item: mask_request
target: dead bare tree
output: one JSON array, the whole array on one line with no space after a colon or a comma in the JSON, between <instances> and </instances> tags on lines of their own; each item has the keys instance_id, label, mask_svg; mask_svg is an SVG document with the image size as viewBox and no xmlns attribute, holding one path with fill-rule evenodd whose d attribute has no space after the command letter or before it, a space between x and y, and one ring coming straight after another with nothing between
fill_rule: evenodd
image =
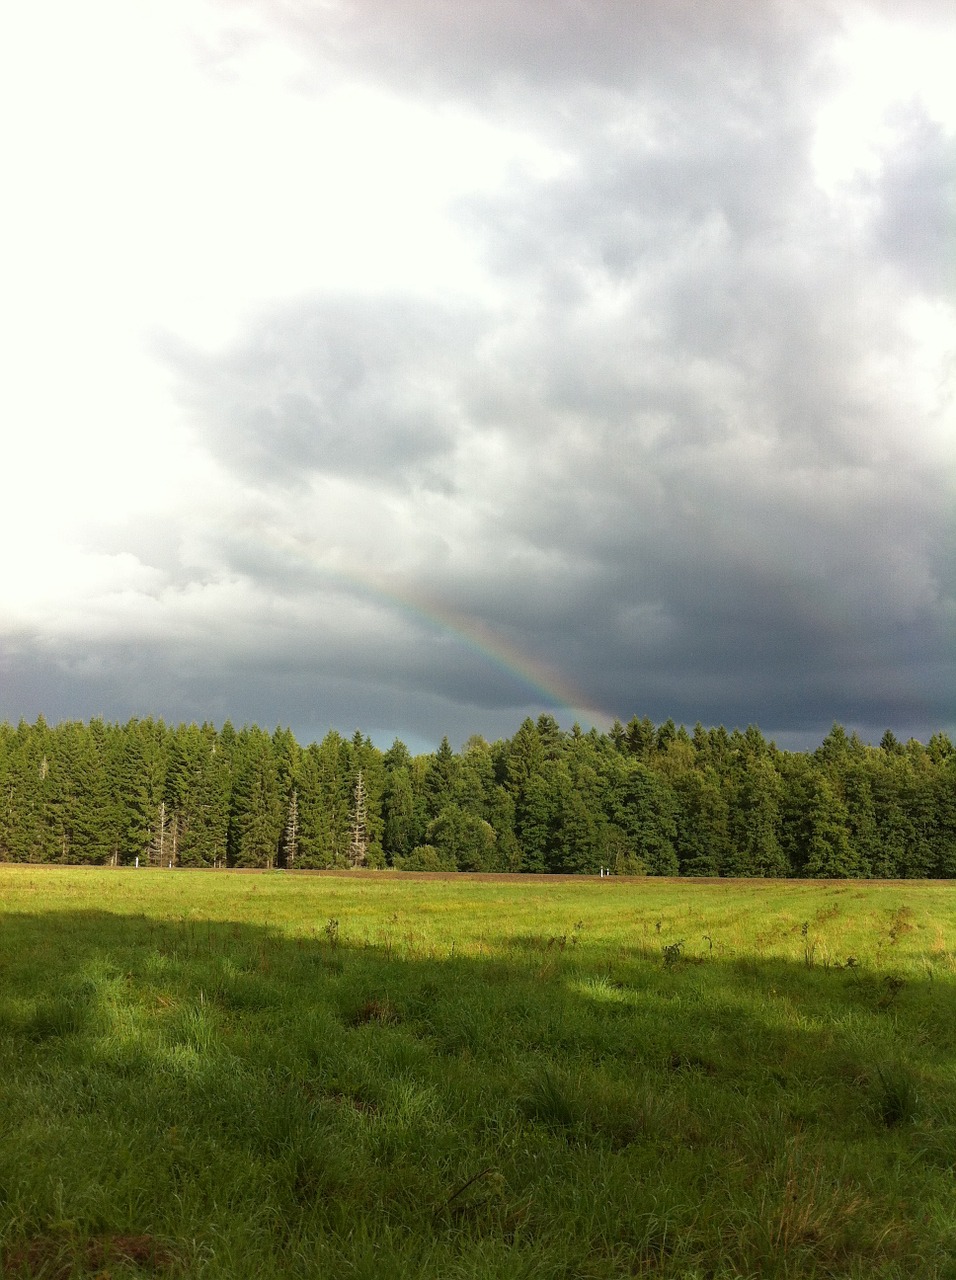
<instances>
[{"instance_id":1,"label":"dead bare tree","mask_svg":"<svg viewBox=\"0 0 956 1280\"><path fill-rule=\"evenodd\" d=\"M356 780L353 807L353 817L349 850L349 862L351 867L361 867L368 864L367 805L362 771L359 769Z\"/></svg>"}]
</instances>

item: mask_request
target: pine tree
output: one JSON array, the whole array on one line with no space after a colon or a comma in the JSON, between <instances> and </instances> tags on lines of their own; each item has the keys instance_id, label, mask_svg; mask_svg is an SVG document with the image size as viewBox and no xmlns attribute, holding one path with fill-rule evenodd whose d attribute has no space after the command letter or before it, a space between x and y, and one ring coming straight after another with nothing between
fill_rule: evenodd
<instances>
[{"instance_id":1,"label":"pine tree","mask_svg":"<svg viewBox=\"0 0 956 1280\"><path fill-rule=\"evenodd\" d=\"M245 729L240 733L236 754L236 773L229 833L230 862L233 866L268 868L274 866L283 825L283 814L275 759L270 736L259 729Z\"/></svg>"},{"instance_id":2,"label":"pine tree","mask_svg":"<svg viewBox=\"0 0 956 1280\"><path fill-rule=\"evenodd\" d=\"M451 802L458 768L458 761L449 743L447 736L442 738L438 750L429 759L426 770L425 781L425 791L427 811L429 818L435 818L444 806Z\"/></svg>"},{"instance_id":3,"label":"pine tree","mask_svg":"<svg viewBox=\"0 0 956 1280\"><path fill-rule=\"evenodd\" d=\"M892 736L888 730L881 745L882 757L873 771L871 782L874 810L878 836L878 852L871 865L871 873L878 878L894 879L903 877L908 860L908 851L914 842L915 835L906 805L910 768L902 747L893 738L893 743L886 745L887 736Z\"/></svg>"},{"instance_id":4,"label":"pine tree","mask_svg":"<svg viewBox=\"0 0 956 1280\"><path fill-rule=\"evenodd\" d=\"M626 838L630 855L635 858L646 873L656 875L676 875L679 869L674 842L677 835L676 815L677 803L672 788L639 760L633 759L624 762L613 781L609 796L610 815L615 826Z\"/></svg>"},{"instance_id":5,"label":"pine tree","mask_svg":"<svg viewBox=\"0 0 956 1280\"><path fill-rule=\"evenodd\" d=\"M526 718L513 738L507 748L505 771L507 785L517 799L530 782L540 771L544 763L545 753L536 727L530 718Z\"/></svg>"},{"instance_id":6,"label":"pine tree","mask_svg":"<svg viewBox=\"0 0 956 1280\"><path fill-rule=\"evenodd\" d=\"M11 806L12 798L12 785L11 766L13 731L10 725L4 722L0 726L0 861L12 860L11 840L13 815Z\"/></svg>"},{"instance_id":7,"label":"pine tree","mask_svg":"<svg viewBox=\"0 0 956 1280\"><path fill-rule=\"evenodd\" d=\"M608 737L614 750L621 754L625 753L627 746L626 730L620 720L615 718L608 732Z\"/></svg>"},{"instance_id":8,"label":"pine tree","mask_svg":"<svg viewBox=\"0 0 956 1280\"><path fill-rule=\"evenodd\" d=\"M545 759L558 760L563 754L565 743L565 737L555 717L549 713L541 713L538 718L535 726ZM574 727L580 732L579 726Z\"/></svg>"},{"instance_id":9,"label":"pine tree","mask_svg":"<svg viewBox=\"0 0 956 1280\"><path fill-rule=\"evenodd\" d=\"M847 812L826 777L811 770L810 783L804 795L805 812L802 824L802 847L796 869L801 867L804 875L814 878L848 878L859 874L860 862L849 838Z\"/></svg>"},{"instance_id":10,"label":"pine tree","mask_svg":"<svg viewBox=\"0 0 956 1280\"><path fill-rule=\"evenodd\" d=\"M520 871L539 873L549 871L557 816L555 809L553 788L549 785L550 779L546 774L547 766L542 762L541 770L530 777L522 788L515 802L515 834L521 853Z\"/></svg>"},{"instance_id":11,"label":"pine tree","mask_svg":"<svg viewBox=\"0 0 956 1280\"><path fill-rule=\"evenodd\" d=\"M731 844L723 874L737 876L786 876L792 872L781 844L781 781L771 761L765 757L751 758L741 757L738 762L733 781L733 798Z\"/></svg>"},{"instance_id":12,"label":"pine tree","mask_svg":"<svg viewBox=\"0 0 956 1280\"><path fill-rule=\"evenodd\" d=\"M309 869L327 868L335 865L335 851L330 814L331 808L323 766L324 761L319 744L312 743L305 751L300 762L297 795L298 841L296 859L298 867Z\"/></svg>"},{"instance_id":13,"label":"pine tree","mask_svg":"<svg viewBox=\"0 0 956 1280\"><path fill-rule=\"evenodd\" d=\"M110 860L114 849L113 816L108 780L96 733L89 727L79 722L67 722L52 732L50 742L50 766L46 781L45 811L50 853L54 860L67 863L102 864Z\"/></svg>"},{"instance_id":14,"label":"pine tree","mask_svg":"<svg viewBox=\"0 0 956 1280\"><path fill-rule=\"evenodd\" d=\"M299 825L299 849L297 866L316 869L348 865L352 800L350 747L336 731L330 731L320 743L311 743L300 760L297 794Z\"/></svg>"},{"instance_id":15,"label":"pine tree","mask_svg":"<svg viewBox=\"0 0 956 1280\"><path fill-rule=\"evenodd\" d=\"M675 740L677 733L677 728L673 718L668 718L657 729L654 739L654 747L658 753L667 751L671 743Z\"/></svg>"},{"instance_id":16,"label":"pine tree","mask_svg":"<svg viewBox=\"0 0 956 1280\"><path fill-rule=\"evenodd\" d=\"M656 743L656 732L652 721L646 716L640 720L635 715L626 725L626 739L628 754L642 760L646 760L650 755Z\"/></svg>"},{"instance_id":17,"label":"pine tree","mask_svg":"<svg viewBox=\"0 0 956 1280\"><path fill-rule=\"evenodd\" d=\"M384 846L387 859L392 862L396 858L407 857L415 846L422 842L423 832L412 787L410 770L406 765L388 771L384 801Z\"/></svg>"},{"instance_id":18,"label":"pine tree","mask_svg":"<svg viewBox=\"0 0 956 1280\"><path fill-rule=\"evenodd\" d=\"M165 799L165 786L167 767L167 731L162 721L133 719L126 725L122 740L122 752L119 760L120 784L121 860L127 862L146 857L154 839L161 806Z\"/></svg>"},{"instance_id":19,"label":"pine tree","mask_svg":"<svg viewBox=\"0 0 956 1280\"><path fill-rule=\"evenodd\" d=\"M880 842L870 777L870 768L865 756L848 762L841 779L844 805L846 809L849 838L858 869L855 874L865 877L874 874L873 869L880 859Z\"/></svg>"},{"instance_id":20,"label":"pine tree","mask_svg":"<svg viewBox=\"0 0 956 1280\"><path fill-rule=\"evenodd\" d=\"M599 808L589 805L588 801L580 791L572 789L565 794L554 845L555 853L551 862L551 870L567 874L596 874L605 861L604 825Z\"/></svg>"},{"instance_id":21,"label":"pine tree","mask_svg":"<svg viewBox=\"0 0 956 1280\"><path fill-rule=\"evenodd\" d=\"M932 785L935 793L932 801L936 827L936 864L932 874L942 878L956 878L956 754L948 753L938 761Z\"/></svg>"},{"instance_id":22,"label":"pine tree","mask_svg":"<svg viewBox=\"0 0 956 1280\"><path fill-rule=\"evenodd\" d=\"M521 851L515 833L515 804L512 795L504 786L496 784L492 788L487 807L487 819L496 835L496 855L502 870L516 872L521 869Z\"/></svg>"},{"instance_id":23,"label":"pine tree","mask_svg":"<svg viewBox=\"0 0 956 1280\"><path fill-rule=\"evenodd\" d=\"M176 860L180 865L212 867L225 864L227 849L231 783L228 759L212 726L191 724L187 726L181 725L171 733L166 789L170 814L168 819L171 837L176 848Z\"/></svg>"},{"instance_id":24,"label":"pine tree","mask_svg":"<svg viewBox=\"0 0 956 1280\"><path fill-rule=\"evenodd\" d=\"M290 730L277 727L272 736L273 755L275 760L280 801L285 817L278 855L278 863L288 868L294 864L297 851L298 831L298 806L296 794L296 784L301 762L302 752ZM288 842L290 837L294 841L290 849Z\"/></svg>"},{"instance_id":25,"label":"pine tree","mask_svg":"<svg viewBox=\"0 0 956 1280\"><path fill-rule=\"evenodd\" d=\"M495 784L494 764L490 746L483 738L475 735L467 741L460 756L452 787L452 799L459 807L481 818L487 817L488 801Z\"/></svg>"},{"instance_id":26,"label":"pine tree","mask_svg":"<svg viewBox=\"0 0 956 1280\"><path fill-rule=\"evenodd\" d=\"M43 862L48 855L45 816L45 791L49 768L49 730L41 716L33 727L22 719L9 740L5 786L4 840L6 851L11 860L19 862Z\"/></svg>"},{"instance_id":27,"label":"pine tree","mask_svg":"<svg viewBox=\"0 0 956 1280\"><path fill-rule=\"evenodd\" d=\"M172 865L175 847L173 815L167 809L166 803L163 799L159 805L148 845L148 862L151 866L164 868Z\"/></svg>"},{"instance_id":28,"label":"pine tree","mask_svg":"<svg viewBox=\"0 0 956 1280\"><path fill-rule=\"evenodd\" d=\"M349 747L349 773L353 798L356 782L356 774L361 770L365 807L366 841L366 865L375 868L385 867L384 838L384 798L387 776L383 753L377 749L369 738L358 735Z\"/></svg>"},{"instance_id":29,"label":"pine tree","mask_svg":"<svg viewBox=\"0 0 956 1280\"><path fill-rule=\"evenodd\" d=\"M675 845L681 874L692 876L719 876L729 852L729 811L726 796L721 787L719 777L714 769L704 768L680 774L673 781L676 803L675 817L676 827Z\"/></svg>"}]
</instances>

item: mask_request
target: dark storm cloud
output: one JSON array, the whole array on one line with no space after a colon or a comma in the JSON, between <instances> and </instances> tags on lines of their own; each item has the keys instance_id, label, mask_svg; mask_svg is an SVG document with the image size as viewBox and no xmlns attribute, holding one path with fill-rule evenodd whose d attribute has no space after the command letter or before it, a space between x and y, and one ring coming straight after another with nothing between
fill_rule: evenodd
<instances>
[{"instance_id":1,"label":"dark storm cloud","mask_svg":"<svg viewBox=\"0 0 956 1280\"><path fill-rule=\"evenodd\" d=\"M51 639L23 634L0 655L0 720L34 719L41 714L50 722L97 717L122 722L133 717L162 717L169 723L201 721L290 725L303 743L322 737L331 727L348 734L357 727L386 746L394 736L404 737L414 749L432 749L446 732L458 743L476 731L493 739L540 709L541 691L491 666L460 638L429 627L408 628L399 616L380 620L380 632L336 636L332 608L327 625L313 617L306 624L272 606L275 633L270 640L260 622L258 634L250 635L249 619L219 628L219 645L209 645L209 634L191 638L181 634L149 635L137 641L101 639L83 642L73 636Z\"/></svg>"},{"instance_id":2,"label":"dark storm cloud","mask_svg":"<svg viewBox=\"0 0 956 1280\"><path fill-rule=\"evenodd\" d=\"M232 347L214 358L180 350L171 356L200 436L243 484L290 495L291 523L310 523L294 498L303 485L336 478L362 487L350 521L322 525L322 546L350 548L378 494L402 514L383 526L373 562L386 571L397 556L427 596L562 674L612 714L743 724L754 720L781 738L826 729L835 717L873 737L889 724L904 735L956 724L951 482L938 447L941 420L921 419L897 374L909 348L900 316L913 291L940 296L946 226L952 235L952 140L914 109L864 195L869 223L860 230L814 183L813 118L830 73L821 48L839 28L840 6L526 3L506 6L402 0L315 11L271 4L265 12L297 42L410 93L455 98L540 130L570 158L556 177L534 178L519 170L500 192L460 202L455 215L476 236L503 303L457 308L422 301L314 296L264 313ZM221 560L267 598L301 599L310 619L287 645L264 641L253 664L258 688L292 709L294 688L322 690L330 708L353 707L379 725L392 714L426 734L445 713L453 737L496 723L507 733L528 691L459 641L384 610L357 626L349 610L362 596L222 533Z\"/></svg>"}]
</instances>

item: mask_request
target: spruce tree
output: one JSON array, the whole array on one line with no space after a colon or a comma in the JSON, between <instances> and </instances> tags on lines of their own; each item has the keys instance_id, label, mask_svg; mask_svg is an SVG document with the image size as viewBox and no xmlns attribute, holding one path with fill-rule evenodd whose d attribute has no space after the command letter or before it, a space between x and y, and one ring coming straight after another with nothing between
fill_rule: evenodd
<instances>
[{"instance_id":1,"label":"spruce tree","mask_svg":"<svg viewBox=\"0 0 956 1280\"><path fill-rule=\"evenodd\" d=\"M738 876L777 877L791 874L791 868L781 843L781 813L782 783L770 759L765 757L749 758L740 756L733 778L731 844L724 868L724 874Z\"/></svg>"},{"instance_id":2,"label":"spruce tree","mask_svg":"<svg viewBox=\"0 0 956 1280\"><path fill-rule=\"evenodd\" d=\"M676 812L677 808L676 798L670 786L638 759L625 761L618 772L609 795L610 814L616 828L624 834L630 855L646 873L656 875L676 875L679 869L674 842L677 836Z\"/></svg>"},{"instance_id":3,"label":"spruce tree","mask_svg":"<svg viewBox=\"0 0 956 1280\"><path fill-rule=\"evenodd\" d=\"M132 863L138 858L146 859L163 817L162 808L165 801L165 786L167 766L167 731L162 721L132 719L126 726L122 740L122 752L118 762L120 787L121 861Z\"/></svg>"},{"instance_id":4,"label":"spruce tree","mask_svg":"<svg viewBox=\"0 0 956 1280\"><path fill-rule=\"evenodd\" d=\"M33 727L21 719L8 744L8 758L5 786L5 844L11 860L19 862L43 862L47 855L47 831L45 821L45 790L49 767L49 730L41 716Z\"/></svg>"},{"instance_id":5,"label":"spruce tree","mask_svg":"<svg viewBox=\"0 0 956 1280\"><path fill-rule=\"evenodd\" d=\"M229 853L231 866L267 869L275 865L284 817L279 788L278 774L271 739L264 731L255 728L241 730L236 753L236 772L229 832Z\"/></svg>"},{"instance_id":6,"label":"spruce tree","mask_svg":"<svg viewBox=\"0 0 956 1280\"><path fill-rule=\"evenodd\" d=\"M384 801L384 847L387 859L390 863L396 858L407 857L415 846L422 843L423 831L416 808L410 770L406 765L389 770L386 779Z\"/></svg>"},{"instance_id":7,"label":"spruce tree","mask_svg":"<svg viewBox=\"0 0 956 1280\"><path fill-rule=\"evenodd\" d=\"M681 874L692 876L720 876L729 852L729 806L717 772L709 767L678 774L672 784L676 798L675 817L676 828L675 845Z\"/></svg>"}]
</instances>

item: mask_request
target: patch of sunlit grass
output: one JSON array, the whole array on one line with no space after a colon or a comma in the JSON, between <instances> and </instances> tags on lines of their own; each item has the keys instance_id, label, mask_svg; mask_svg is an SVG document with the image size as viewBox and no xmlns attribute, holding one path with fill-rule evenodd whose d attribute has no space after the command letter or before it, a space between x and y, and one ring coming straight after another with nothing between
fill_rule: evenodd
<instances>
[{"instance_id":1,"label":"patch of sunlit grass","mask_svg":"<svg viewBox=\"0 0 956 1280\"><path fill-rule=\"evenodd\" d=\"M956 1027L951 1019L956 898L948 887L923 885L415 880L369 876L308 876L1 868L0 1063L6 1136L0 1143L0 1236L8 1275L42 1267L67 1274L241 1276L589 1277L847 1277L943 1276L951 1248L952 1139L956 1131Z\"/></svg>"}]
</instances>

